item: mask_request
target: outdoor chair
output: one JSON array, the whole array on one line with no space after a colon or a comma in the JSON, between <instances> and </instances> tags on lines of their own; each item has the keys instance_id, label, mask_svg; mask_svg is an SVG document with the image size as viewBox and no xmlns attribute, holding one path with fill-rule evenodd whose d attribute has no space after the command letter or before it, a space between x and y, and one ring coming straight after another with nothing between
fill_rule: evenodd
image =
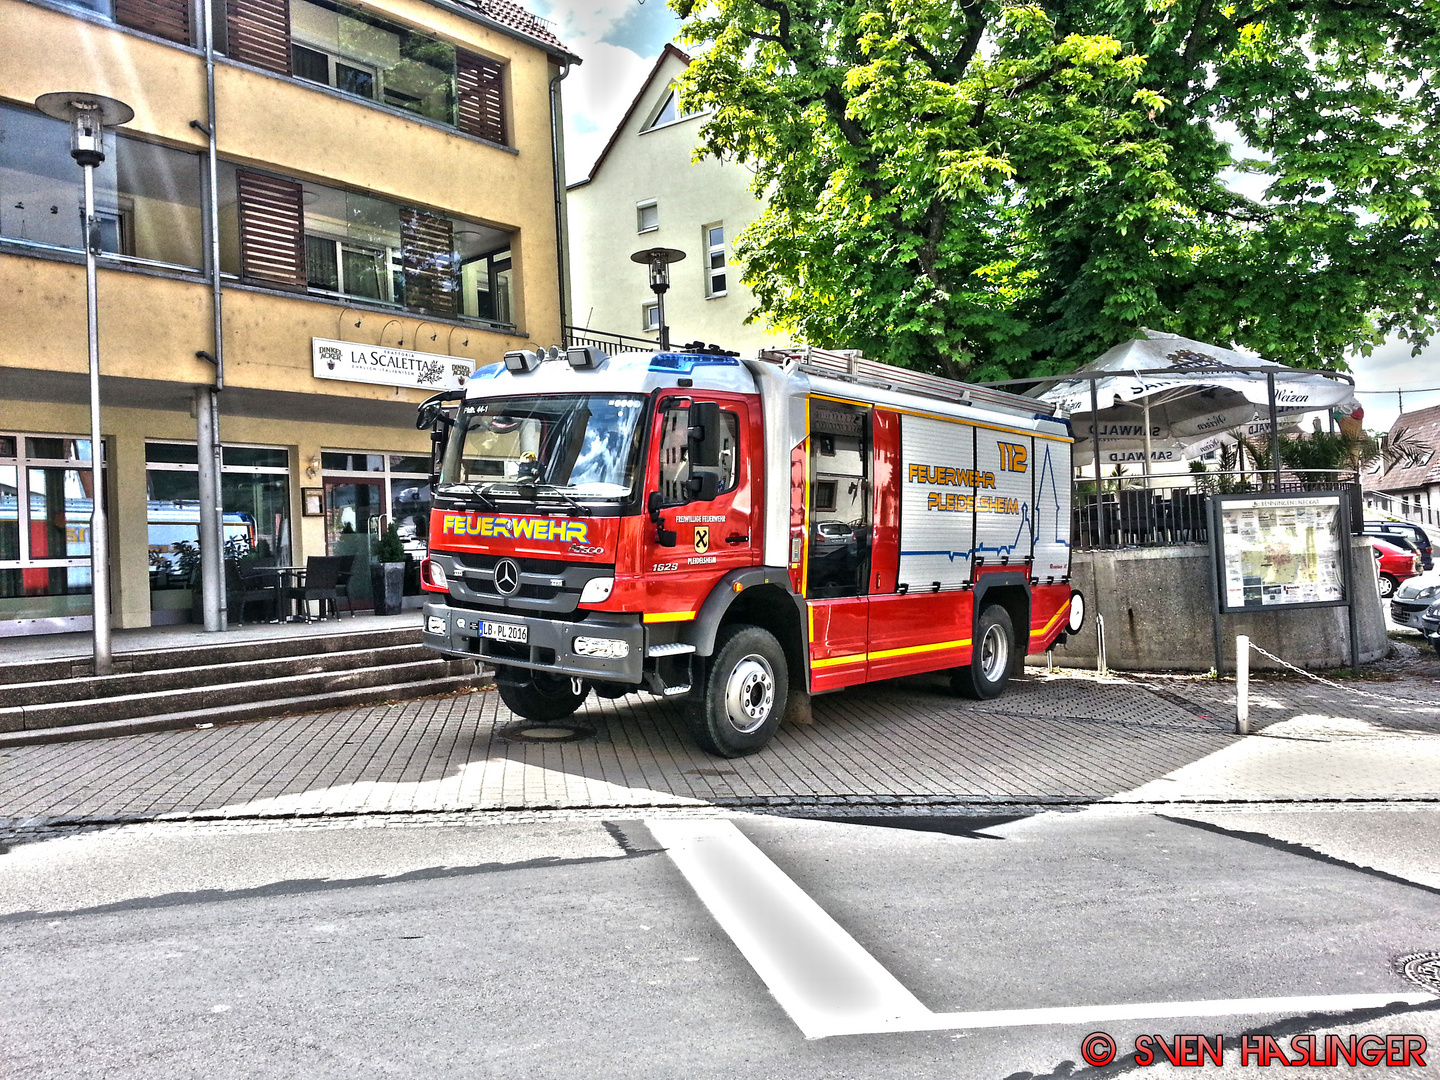
<instances>
[{"instance_id":1,"label":"outdoor chair","mask_svg":"<svg viewBox=\"0 0 1440 1080\"><path fill-rule=\"evenodd\" d=\"M273 618L278 618L278 607L280 596L279 583L273 572L267 572L265 567L270 565L267 560L253 559L234 560L228 559L224 561L227 593L227 610L234 613L236 625L244 625L245 608L248 603L265 602Z\"/></svg>"},{"instance_id":2,"label":"outdoor chair","mask_svg":"<svg viewBox=\"0 0 1440 1080\"><path fill-rule=\"evenodd\" d=\"M299 601L305 621L311 621L309 604L312 600L320 602L320 618L325 617L325 605L327 601L335 618L339 619L338 598L339 594L338 583L343 564L354 557L310 556L306 561L306 566L302 580L297 584L285 590L290 601Z\"/></svg>"},{"instance_id":3,"label":"outdoor chair","mask_svg":"<svg viewBox=\"0 0 1440 1080\"><path fill-rule=\"evenodd\" d=\"M354 602L350 589L355 557L354 553L349 555L332 557L340 564L340 568L336 583L337 595L345 598L347 609L354 619Z\"/></svg>"}]
</instances>

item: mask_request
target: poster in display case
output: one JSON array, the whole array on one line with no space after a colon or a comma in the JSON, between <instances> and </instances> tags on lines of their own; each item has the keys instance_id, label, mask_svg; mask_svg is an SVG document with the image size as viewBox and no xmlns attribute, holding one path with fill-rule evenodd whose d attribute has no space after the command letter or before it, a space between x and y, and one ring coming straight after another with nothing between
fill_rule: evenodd
<instances>
[{"instance_id":1,"label":"poster in display case","mask_svg":"<svg viewBox=\"0 0 1440 1080\"><path fill-rule=\"evenodd\" d=\"M1216 561L1219 610L1225 613L1347 605L1349 527L1346 500L1342 492L1328 491L1290 494L1212 496L1212 532Z\"/></svg>"}]
</instances>

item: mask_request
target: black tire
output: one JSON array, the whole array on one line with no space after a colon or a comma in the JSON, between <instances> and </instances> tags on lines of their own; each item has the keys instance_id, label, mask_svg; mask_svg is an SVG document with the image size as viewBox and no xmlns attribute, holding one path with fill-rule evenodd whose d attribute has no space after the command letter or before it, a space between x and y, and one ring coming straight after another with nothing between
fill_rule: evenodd
<instances>
[{"instance_id":1,"label":"black tire","mask_svg":"<svg viewBox=\"0 0 1440 1080\"><path fill-rule=\"evenodd\" d=\"M597 681L590 685L597 697L605 699L620 699L643 688L639 685L634 685Z\"/></svg>"},{"instance_id":2,"label":"black tire","mask_svg":"<svg viewBox=\"0 0 1440 1080\"><path fill-rule=\"evenodd\" d=\"M1382 599L1387 599L1394 595L1398 587L1398 580L1391 575L1382 573L1379 577L1379 594Z\"/></svg>"},{"instance_id":3,"label":"black tire","mask_svg":"<svg viewBox=\"0 0 1440 1080\"><path fill-rule=\"evenodd\" d=\"M512 712L527 720L545 722L563 719L573 714L586 698L589 688L582 683L582 693L576 694L573 690L570 677L545 673L512 670L497 672L497 685L501 699Z\"/></svg>"},{"instance_id":4,"label":"black tire","mask_svg":"<svg viewBox=\"0 0 1440 1080\"><path fill-rule=\"evenodd\" d=\"M740 757L758 751L769 741L784 715L788 698L788 671L783 650L774 636L764 629L749 624L733 624L722 628L717 636L714 653L703 669L701 684L690 694L688 718L697 744L711 754L728 758Z\"/></svg>"},{"instance_id":5,"label":"black tire","mask_svg":"<svg viewBox=\"0 0 1440 1080\"><path fill-rule=\"evenodd\" d=\"M976 624L972 647L972 661L968 667L954 669L951 680L952 690L958 695L977 700L989 700L997 697L1002 693L1018 663L1022 663L1024 654L1018 648L1012 619L1005 608L996 603L985 608Z\"/></svg>"}]
</instances>

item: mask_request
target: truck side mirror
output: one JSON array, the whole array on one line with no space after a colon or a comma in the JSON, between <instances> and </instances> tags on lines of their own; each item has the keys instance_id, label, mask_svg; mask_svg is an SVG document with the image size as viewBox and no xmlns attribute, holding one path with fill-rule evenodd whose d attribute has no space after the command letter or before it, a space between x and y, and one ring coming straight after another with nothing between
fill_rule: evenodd
<instances>
[{"instance_id":1,"label":"truck side mirror","mask_svg":"<svg viewBox=\"0 0 1440 1080\"><path fill-rule=\"evenodd\" d=\"M688 423L689 459L691 468L715 468L720 465L723 441L723 427L719 405L715 402L693 402L689 410Z\"/></svg>"},{"instance_id":2,"label":"truck side mirror","mask_svg":"<svg viewBox=\"0 0 1440 1080\"><path fill-rule=\"evenodd\" d=\"M692 501L698 501L707 502L715 499L719 489L719 478L716 472L694 472L686 483L686 493Z\"/></svg>"}]
</instances>

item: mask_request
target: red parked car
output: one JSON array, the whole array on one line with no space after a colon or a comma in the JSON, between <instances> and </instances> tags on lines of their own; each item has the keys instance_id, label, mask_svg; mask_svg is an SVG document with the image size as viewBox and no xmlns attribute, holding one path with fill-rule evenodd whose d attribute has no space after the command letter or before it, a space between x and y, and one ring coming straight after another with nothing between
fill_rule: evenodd
<instances>
[{"instance_id":1,"label":"red parked car","mask_svg":"<svg viewBox=\"0 0 1440 1080\"><path fill-rule=\"evenodd\" d=\"M1378 583L1381 598L1392 597L1401 582L1420 573L1420 558L1413 549L1407 549L1369 535L1368 540L1374 550L1377 563Z\"/></svg>"}]
</instances>

